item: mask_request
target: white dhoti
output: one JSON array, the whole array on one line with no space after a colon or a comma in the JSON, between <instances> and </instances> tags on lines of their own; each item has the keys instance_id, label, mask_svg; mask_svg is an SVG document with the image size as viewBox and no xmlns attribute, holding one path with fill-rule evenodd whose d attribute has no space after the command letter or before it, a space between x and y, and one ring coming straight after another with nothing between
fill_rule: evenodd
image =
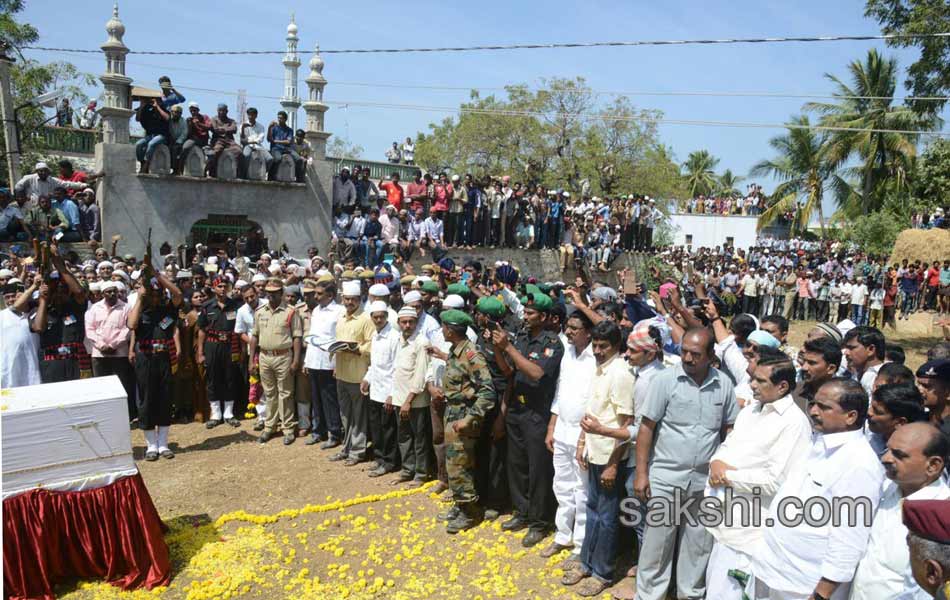
<instances>
[{"instance_id":1,"label":"white dhoti","mask_svg":"<svg viewBox=\"0 0 950 600\"><path fill-rule=\"evenodd\" d=\"M806 593L796 592L790 592L772 589L766 584L760 580L755 580L755 600L808 600L811 596L811 591ZM829 600L846 600L850 594L850 582L839 585L835 592L830 596Z\"/></svg>"},{"instance_id":2,"label":"white dhoti","mask_svg":"<svg viewBox=\"0 0 950 600\"><path fill-rule=\"evenodd\" d=\"M553 491L558 503L555 518L556 531L554 541L562 546L574 545L574 553L579 553L584 540L586 519L587 485L587 473L580 468L575 458L576 446L555 441L553 457L554 472Z\"/></svg>"},{"instance_id":3,"label":"white dhoti","mask_svg":"<svg viewBox=\"0 0 950 600\"><path fill-rule=\"evenodd\" d=\"M751 598L754 593L754 582L750 557L743 552L735 550L720 542L716 541L711 552L706 572L706 598L728 600L742 600L744 591ZM748 575L747 586L740 585L739 580L729 575L730 570L740 571Z\"/></svg>"}]
</instances>

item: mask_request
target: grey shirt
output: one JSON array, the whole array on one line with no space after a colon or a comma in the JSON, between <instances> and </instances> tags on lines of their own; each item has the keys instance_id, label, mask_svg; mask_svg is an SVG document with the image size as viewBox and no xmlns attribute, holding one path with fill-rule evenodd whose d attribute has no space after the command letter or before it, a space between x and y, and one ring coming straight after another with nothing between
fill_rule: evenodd
<instances>
[{"instance_id":1,"label":"grey shirt","mask_svg":"<svg viewBox=\"0 0 950 600\"><path fill-rule=\"evenodd\" d=\"M720 444L720 436L722 428L735 422L739 410L731 380L721 371L711 367L703 384L699 387L684 371L681 364L658 373L652 382L642 412L642 416L656 422L653 450L650 460L650 486L669 491L678 487L691 492L703 491L709 472L709 461Z\"/></svg>"}]
</instances>

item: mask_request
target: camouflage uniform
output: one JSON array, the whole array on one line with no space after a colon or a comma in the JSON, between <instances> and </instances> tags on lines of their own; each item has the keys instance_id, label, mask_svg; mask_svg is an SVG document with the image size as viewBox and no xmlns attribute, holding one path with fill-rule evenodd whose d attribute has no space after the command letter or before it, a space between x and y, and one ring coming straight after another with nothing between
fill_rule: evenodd
<instances>
[{"instance_id":1,"label":"camouflage uniform","mask_svg":"<svg viewBox=\"0 0 950 600\"><path fill-rule=\"evenodd\" d=\"M457 504L467 504L479 500L475 485L475 448L484 419L494 405L496 397L490 372L484 357L468 339L455 343L450 351L443 378L443 386L446 402L444 417L445 433L446 461L450 488ZM456 434L451 425L456 421L461 421L461 431Z\"/></svg>"}]
</instances>

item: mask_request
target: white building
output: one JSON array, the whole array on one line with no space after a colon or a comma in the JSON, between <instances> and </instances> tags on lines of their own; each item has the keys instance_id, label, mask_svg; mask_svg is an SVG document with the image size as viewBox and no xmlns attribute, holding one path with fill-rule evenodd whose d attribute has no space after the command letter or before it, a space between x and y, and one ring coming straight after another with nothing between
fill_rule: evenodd
<instances>
[{"instance_id":1,"label":"white building","mask_svg":"<svg viewBox=\"0 0 950 600\"><path fill-rule=\"evenodd\" d=\"M757 236L757 216L690 214L670 214L669 220L673 233L673 244L679 246L686 246L695 250L701 247L713 248L717 246L730 245L740 249L747 249L755 244Z\"/></svg>"}]
</instances>

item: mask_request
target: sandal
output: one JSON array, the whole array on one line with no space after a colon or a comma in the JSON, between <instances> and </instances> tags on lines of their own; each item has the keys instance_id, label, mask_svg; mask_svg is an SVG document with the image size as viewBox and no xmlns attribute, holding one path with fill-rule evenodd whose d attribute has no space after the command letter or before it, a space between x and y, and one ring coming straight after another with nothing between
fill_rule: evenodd
<instances>
[{"instance_id":1,"label":"sandal","mask_svg":"<svg viewBox=\"0 0 950 600\"><path fill-rule=\"evenodd\" d=\"M152 462L153 461L157 461L159 457L159 453L156 451L149 451L145 453L145 460L148 461Z\"/></svg>"},{"instance_id":2,"label":"sandal","mask_svg":"<svg viewBox=\"0 0 950 600\"><path fill-rule=\"evenodd\" d=\"M590 578L590 573L584 571L582 567L579 564L578 566L564 574L561 579L561 584L567 586L573 586L586 578Z\"/></svg>"},{"instance_id":3,"label":"sandal","mask_svg":"<svg viewBox=\"0 0 950 600\"><path fill-rule=\"evenodd\" d=\"M575 593L583 597L594 597L600 595L608 587L608 583L603 581L597 577L592 576L586 579L576 588Z\"/></svg>"}]
</instances>

